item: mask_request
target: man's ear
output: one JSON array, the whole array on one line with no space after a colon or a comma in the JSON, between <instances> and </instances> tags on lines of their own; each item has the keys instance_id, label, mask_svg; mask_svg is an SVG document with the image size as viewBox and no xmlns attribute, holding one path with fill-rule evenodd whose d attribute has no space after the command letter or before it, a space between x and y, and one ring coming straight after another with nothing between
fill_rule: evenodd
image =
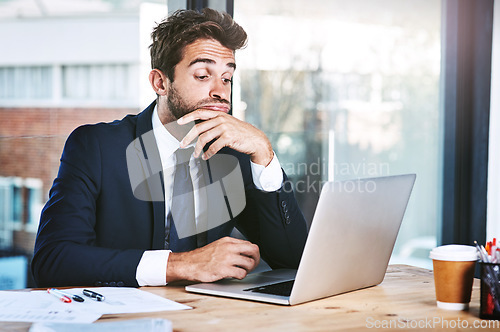
<instances>
[{"instance_id":1,"label":"man's ear","mask_svg":"<svg viewBox=\"0 0 500 332\"><path fill-rule=\"evenodd\" d=\"M153 89L156 93L157 95L164 96L167 94L168 90L168 86L169 82L167 77L166 76L161 70L157 69L153 69L150 73L149 76L149 80L151 85Z\"/></svg>"}]
</instances>

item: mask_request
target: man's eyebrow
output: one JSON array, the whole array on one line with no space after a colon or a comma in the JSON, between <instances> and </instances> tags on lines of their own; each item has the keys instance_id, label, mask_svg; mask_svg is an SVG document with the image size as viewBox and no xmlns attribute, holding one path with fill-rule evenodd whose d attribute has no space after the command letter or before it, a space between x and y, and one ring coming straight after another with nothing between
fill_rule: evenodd
<instances>
[{"instance_id":1,"label":"man's eyebrow","mask_svg":"<svg viewBox=\"0 0 500 332\"><path fill-rule=\"evenodd\" d=\"M213 60L208 58L198 58L190 62L188 67L189 67L197 63L204 63L213 64L217 63ZM232 62L228 62L230 63L227 63L227 66L233 69L236 69L236 63Z\"/></svg>"}]
</instances>

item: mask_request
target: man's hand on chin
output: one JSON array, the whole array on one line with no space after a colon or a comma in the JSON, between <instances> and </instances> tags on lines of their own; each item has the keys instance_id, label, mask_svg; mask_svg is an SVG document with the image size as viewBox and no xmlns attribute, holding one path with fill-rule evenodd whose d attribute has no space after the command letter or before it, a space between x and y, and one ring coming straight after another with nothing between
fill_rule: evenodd
<instances>
[{"instance_id":1,"label":"man's hand on chin","mask_svg":"<svg viewBox=\"0 0 500 332\"><path fill-rule=\"evenodd\" d=\"M264 133L252 125L236 118L224 112L205 109L199 109L184 116L177 121L178 124L183 125L198 120L204 120L195 125L188 133L181 142L181 148L185 147L198 138L193 156L198 157L201 155L204 160L209 159L221 149L226 146L250 156L252 162L266 167L271 161L274 155L270 141ZM207 150L203 154L203 147L210 142L212 142Z\"/></svg>"}]
</instances>

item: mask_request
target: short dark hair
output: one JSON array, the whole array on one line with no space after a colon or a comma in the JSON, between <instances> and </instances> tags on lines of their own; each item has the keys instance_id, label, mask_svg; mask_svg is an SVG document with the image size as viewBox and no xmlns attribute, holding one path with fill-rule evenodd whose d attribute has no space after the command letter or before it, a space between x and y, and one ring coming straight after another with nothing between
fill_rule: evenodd
<instances>
[{"instance_id":1,"label":"short dark hair","mask_svg":"<svg viewBox=\"0 0 500 332\"><path fill-rule=\"evenodd\" d=\"M182 59L185 47L199 39L212 39L216 40L226 47L234 51L245 46L247 41L247 35L243 28L236 23L229 14L204 7L202 12L191 10L178 10L158 24L154 29L151 35L153 43L150 46L152 69L158 69L165 73L171 82L174 80L175 67Z\"/></svg>"}]
</instances>

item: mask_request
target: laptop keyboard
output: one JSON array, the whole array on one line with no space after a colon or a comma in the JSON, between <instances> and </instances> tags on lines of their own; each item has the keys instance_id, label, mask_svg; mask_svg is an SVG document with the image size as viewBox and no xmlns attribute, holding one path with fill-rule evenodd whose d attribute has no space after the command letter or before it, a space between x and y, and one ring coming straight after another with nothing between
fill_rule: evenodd
<instances>
[{"instance_id":1,"label":"laptop keyboard","mask_svg":"<svg viewBox=\"0 0 500 332\"><path fill-rule=\"evenodd\" d=\"M281 282L252 288L244 289L244 291L248 291L268 294L284 296L290 296L294 281L295 280L291 280L289 281Z\"/></svg>"}]
</instances>

